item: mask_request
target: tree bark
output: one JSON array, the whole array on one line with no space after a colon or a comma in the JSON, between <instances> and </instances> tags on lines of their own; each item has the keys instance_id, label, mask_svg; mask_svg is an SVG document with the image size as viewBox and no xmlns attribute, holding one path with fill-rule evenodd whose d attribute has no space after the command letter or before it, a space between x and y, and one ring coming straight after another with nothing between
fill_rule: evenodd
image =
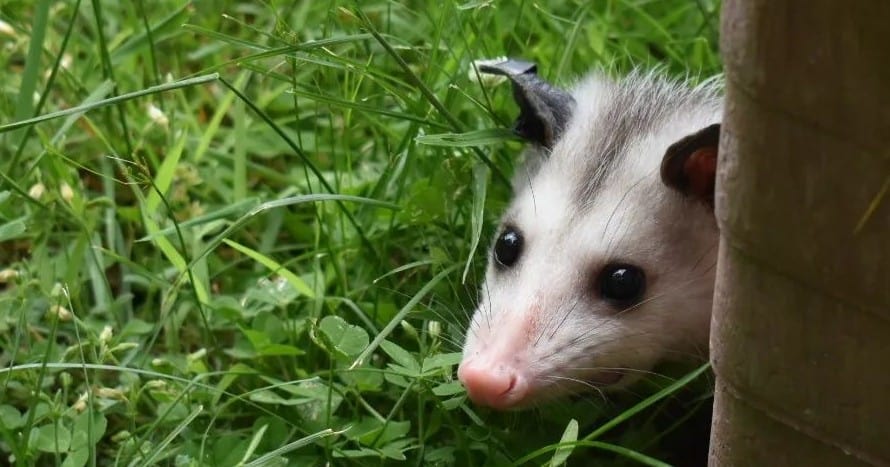
<instances>
[{"instance_id":1,"label":"tree bark","mask_svg":"<svg viewBox=\"0 0 890 467\"><path fill-rule=\"evenodd\" d=\"M883 0L724 0L722 24L722 48L726 70L727 104L722 130L716 206L721 238L711 338L712 362L717 379L709 465L780 466L890 465L890 162L890 2Z\"/></svg>"}]
</instances>

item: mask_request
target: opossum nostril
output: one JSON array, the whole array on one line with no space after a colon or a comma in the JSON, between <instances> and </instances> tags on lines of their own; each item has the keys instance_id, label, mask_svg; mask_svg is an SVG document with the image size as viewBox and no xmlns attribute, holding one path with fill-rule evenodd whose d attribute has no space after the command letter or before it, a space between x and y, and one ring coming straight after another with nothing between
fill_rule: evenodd
<instances>
[{"instance_id":1,"label":"opossum nostril","mask_svg":"<svg viewBox=\"0 0 890 467\"><path fill-rule=\"evenodd\" d=\"M515 368L499 364L489 365L473 360L461 364L458 370L458 378L466 389L469 397L474 403L498 409L506 409L514 406L526 396L528 391L527 385L523 383L524 379Z\"/></svg>"},{"instance_id":2,"label":"opossum nostril","mask_svg":"<svg viewBox=\"0 0 890 467\"><path fill-rule=\"evenodd\" d=\"M516 386L517 378L515 374L510 376L510 379L508 387L505 392L505 393L510 391L511 390Z\"/></svg>"}]
</instances>

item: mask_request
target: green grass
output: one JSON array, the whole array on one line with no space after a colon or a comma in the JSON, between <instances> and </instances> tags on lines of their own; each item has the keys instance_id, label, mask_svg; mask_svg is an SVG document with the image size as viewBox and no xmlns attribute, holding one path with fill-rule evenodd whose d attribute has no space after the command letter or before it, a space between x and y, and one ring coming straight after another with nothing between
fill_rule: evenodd
<instances>
[{"instance_id":1,"label":"green grass","mask_svg":"<svg viewBox=\"0 0 890 467\"><path fill-rule=\"evenodd\" d=\"M661 66L669 73L706 77L720 71L716 52L717 0L663 0L419 2L227 1L218 0L48 1L0 0L0 359L0 465L389 465L405 460L412 465L506 465L512 462L626 465L650 464L669 451L667 429L654 423L673 390L695 379L657 381L606 401L590 396L520 414L483 411L469 404L454 377L463 327L472 308L493 224L510 194L506 183L521 145L503 132L517 112L506 86L487 88L470 78L470 60L507 55L535 60L546 77L565 84L594 66L620 74L635 66Z\"/></svg>"}]
</instances>

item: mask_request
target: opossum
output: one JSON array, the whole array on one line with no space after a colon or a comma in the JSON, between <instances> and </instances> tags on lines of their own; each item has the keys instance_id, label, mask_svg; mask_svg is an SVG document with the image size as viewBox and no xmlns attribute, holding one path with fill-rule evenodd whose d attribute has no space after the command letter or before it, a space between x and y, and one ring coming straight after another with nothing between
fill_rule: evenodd
<instances>
[{"instance_id":1,"label":"opossum","mask_svg":"<svg viewBox=\"0 0 890 467\"><path fill-rule=\"evenodd\" d=\"M713 210L715 177L722 109L719 86L714 80L695 86L663 77L659 72L636 71L617 81L596 70L567 91L550 84L537 75L536 64L511 59L479 66L481 72L508 77L520 112L513 131L527 142L525 164L514 177L514 196L501 220L490 251L486 276L466 334L458 376L473 403L497 409L522 408L586 390L606 391L623 388L651 372L656 363L707 354L718 232Z\"/></svg>"}]
</instances>

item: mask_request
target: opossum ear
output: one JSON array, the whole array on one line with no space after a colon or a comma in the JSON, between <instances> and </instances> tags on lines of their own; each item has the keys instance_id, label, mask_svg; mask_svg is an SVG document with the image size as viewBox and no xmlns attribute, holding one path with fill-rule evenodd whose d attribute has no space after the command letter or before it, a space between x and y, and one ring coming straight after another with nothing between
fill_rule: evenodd
<instances>
[{"instance_id":1,"label":"opossum ear","mask_svg":"<svg viewBox=\"0 0 890 467\"><path fill-rule=\"evenodd\" d=\"M506 76L512 82L514 98L520 108L520 114L514 126L514 131L524 139L550 149L564 129L570 117L575 101L570 94L551 85L537 75L537 65L526 61L508 59L500 62L478 64L478 70L484 73Z\"/></svg>"},{"instance_id":2,"label":"opossum ear","mask_svg":"<svg viewBox=\"0 0 890 467\"><path fill-rule=\"evenodd\" d=\"M662 162L660 172L663 183L687 196L700 200L712 206L714 202L714 191L718 152L720 127L720 123L711 125L676 142L667 149Z\"/></svg>"}]
</instances>

